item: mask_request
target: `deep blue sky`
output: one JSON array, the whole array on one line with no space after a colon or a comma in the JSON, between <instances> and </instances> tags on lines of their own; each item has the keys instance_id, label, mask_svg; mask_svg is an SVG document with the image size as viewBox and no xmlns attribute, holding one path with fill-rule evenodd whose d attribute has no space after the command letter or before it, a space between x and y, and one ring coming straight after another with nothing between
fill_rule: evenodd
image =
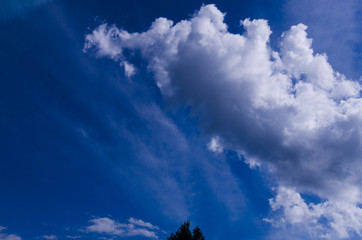
<instances>
[{"instance_id":1,"label":"deep blue sky","mask_svg":"<svg viewBox=\"0 0 362 240\"><path fill-rule=\"evenodd\" d=\"M190 109L176 106L165 101L142 60L135 57L140 68L135 78L127 79L118 64L108 59L100 59L83 52L84 36L102 22L113 23L131 32L145 31L156 17L165 17L176 22L190 17L205 1L164 1L70 0L36 1L29 3L22 1L1 5L0 34L0 225L7 228L3 233L19 235L22 239L38 239L45 235L53 235L60 239L70 236L79 236L83 239L93 239L103 235L86 233L85 228L93 218L108 217L124 224L131 217L144 220L160 227L159 238L164 239L188 218L193 226L200 225L208 240L227 239L266 239L272 230L271 225L263 221L270 211L268 199L274 196L272 188L275 184L273 177L260 171L251 169L232 150L218 156L207 149L208 139L199 128L197 116L190 115ZM316 41L330 38L336 32L319 34L317 27L313 27L314 15L293 13L285 1L258 0L254 1L213 1L220 10L227 13L226 22L231 32L243 32L238 21L245 18L267 19L272 30L271 46L277 49L281 33L294 24L304 22L310 26L310 35ZM357 44L342 53L335 50L329 45L319 43L314 45L316 52L327 52L335 69L355 78L360 75L361 51ZM351 37L350 44L358 43L355 37ZM336 39L337 43L344 46L344 41ZM347 61L339 61L342 56Z\"/></svg>"}]
</instances>

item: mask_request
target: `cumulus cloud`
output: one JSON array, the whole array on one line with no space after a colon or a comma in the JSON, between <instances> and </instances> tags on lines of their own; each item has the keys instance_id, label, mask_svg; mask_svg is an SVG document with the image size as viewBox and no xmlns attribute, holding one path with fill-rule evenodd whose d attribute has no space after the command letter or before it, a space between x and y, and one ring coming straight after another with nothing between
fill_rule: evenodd
<instances>
[{"instance_id":1,"label":"cumulus cloud","mask_svg":"<svg viewBox=\"0 0 362 240\"><path fill-rule=\"evenodd\" d=\"M277 195L274 199L270 199L270 204L273 211L282 211L283 215L272 219L264 219L275 225L284 227L290 225L294 227L289 229L289 231L293 230L307 233L311 239L325 239L347 238L350 236L349 232L354 232L361 236L362 222L362 209L354 205L344 201L338 201L328 200L318 204L312 203L307 204L300 194L293 189L284 187L279 187ZM321 222L327 222L322 228L321 226Z\"/></svg>"},{"instance_id":2,"label":"cumulus cloud","mask_svg":"<svg viewBox=\"0 0 362 240\"><path fill-rule=\"evenodd\" d=\"M327 52L333 67L358 78L361 74L360 67L362 64L362 57L360 53L354 50L360 45L362 34L360 30L362 26L361 16L359 13L362 9L361 2L357 0L342 1L336 0L321 0L317 1L309 0L290 0L285 2L284 7L284 11L287 21L294 22L303 22L309 26L308 33L314 38L319 40L314 42L313 47L319 51Z\"/></svg>"},{"instance_id":3,"label":"cumulus cloud","mask_svg":"<svg viewBox=\"0 0 362 240\"><path fill-rule=\"evenodd\" d=\"M360 83L346 78L343 74L334 71L325 54L314 53L311 40L307 35L307 26L300 24L293 26L281 36L281 45L279 51L274 51L269 45L269 38L271 31L266 20L254 20L246 19L240 22L246 31L242 34L230 33L224 21L224 14L213 5L205 5L190 19L175 23L162 17L155 20L148 31L140 33L130 33L113 25L103 24L87 35L84 50L102 57L108 57L121 63L127 60L123 53L125 49L137 51L148 64L148 69L153 73L157 84L166 99L171 99L185 106L191 106L192 114L196 115L205 134L218 137L224 148L234 150L244 155L250 164L261 164L274 173L280 186L300 192L310 192L328 200L330 205L334 207L342 203L353 208L339 208L340 212L353 210L356 217L361 209L357 207L361 202L361 176L362 166L360 162L362 154L362 104ZM352 218L346 218L346 223L338 225L344 230L337 231L342 239L350 230L359 234L362 227L349 228ZM304 215L292 215L296 219L288 222L292 224L300 223L298 219L305 219ZM216 150L216 140L211 139L209 150ZM271 204L276 204L279 194ZM335 218L327 217L333 222Z\"/></svg>"},{"instance_id":4,"label":"cumulus cloud","mask_svg":"<svg viewBox=\"0 0 362 240\"><path fill-rule=\"evenodd\" d=\"M13 234L8 234L3 232L6 228L2 226L0 226L0 240L21 240L22 238L17 235Z\"/></svg>"},{"instance_id":5,"label":"cumulus cloud","mask_svg":"<svg viewBox=\"0 0 362 240\"><path fill-rule=\"evenodd\" d=\"M145 222L142 220L132 218L128 219L128 223L119 223L116 221L107 217L102 218L95 218L88 221L92 224L86 227L85 231L89 233L93 232L94 233L106 234L111 236L126 237L143 236L141 237L153 238L157 239L158 237L155 231L160 229L156 226L152 225L151 223Z\"/></svg>"}]
</instances>

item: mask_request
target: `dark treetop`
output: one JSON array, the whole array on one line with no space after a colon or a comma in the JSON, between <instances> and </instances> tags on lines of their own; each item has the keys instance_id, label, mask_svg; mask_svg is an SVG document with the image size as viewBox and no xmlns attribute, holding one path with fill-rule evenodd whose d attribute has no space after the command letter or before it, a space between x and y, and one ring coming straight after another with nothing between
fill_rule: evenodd
<instances>
[{"instance_id":1,"label":"dark treetop","mask_svg":"<svg viewBox=\"0 0 362 240\"><path fill-rule=\"evenodd\" d=\"M198 226L193 229L193 233L192 234L189 228L190 226L190 222L188 221L184 222L179 229L175 234L171 232L171 236L166 239L169 240L205 240L205 238L200 229L199 226Z\"/></svg>"}]
</instances>

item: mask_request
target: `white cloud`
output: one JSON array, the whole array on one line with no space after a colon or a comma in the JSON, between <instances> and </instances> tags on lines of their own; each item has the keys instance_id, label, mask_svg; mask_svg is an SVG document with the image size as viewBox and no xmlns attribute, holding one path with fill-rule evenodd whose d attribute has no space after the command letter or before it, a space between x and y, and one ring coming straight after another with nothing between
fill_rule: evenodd
<instances>
[{"instance_id":1,"label":"white cloud","mask_svg":"<svg viewBox=\"0 0 362 240\"><path fill-rule=\"evenodd\" d=\"M346 238L350 237L350 233L354 232L361 236L362 226L362 209L352 204L342 201L331 201L327 200L317 204L311 203L307 204L300 194L293 189L279 186L276 198L270 199L270 204L273 211L282 211L283 215L272 219L264 219L275 225L284 227L289 224L289 231L295 230L303 232L313 239L331 239ZM328 223L322 226L321 221L325 221ZM294 226L291 229L290 225Z\"/></svg>"},{"instance_id":2,"label":"white cloud","mask_svg":"<svg viewBox=\"0 0 362 240\"><path fill-rule=\"evenodd\" d=\"M56 240L57 238L57 236L53 235L44 235L41 237L47 240Z\"/></svg>"},{"instance_id":3,"label":"white cloud","mask_svg":"<svg viewBox=\"0 0 362 240\"><path fill-rule=\"evenodd\" d=\"M160 229L156 226L155 226L148 222L144 222L144 221L140 219L130 218L128 220L130 224L132 224L136 226L143 227L150 229L158 230Z\"/></svg>"},{"instance_id":4,"label":"white cloud","mask_svg":"<svg viewBox=\"0 0 362 240\"><path fill-rule=\"evenodd\" d=\"M241 35L228 32L227 25L223 22L224 16L214 5L205 5L190 19L175 24L171 21L164 18L156 19L148 31L141 33L129 33L114 26L102 25L86 36L85 51L93 50L99 56L105 56L124 62L123 49L137 50L148 63L148 67L154 74L156 82L164 96L191 108L194 115L198 116L203 131L209 136L219 136L224 148L231 149L244 154L248 162L266 165L275 175L281 186L292 187L298 192L311 192L333 203L342 203L355 208L340 208L341 212L354 209L356 213L360 210L357 206L361 201L362 163L362 100L360 95L361 85L356 81L349 80L343 75L333 70L325 54L314 53L311 47L312 40L307 37L307 27L301 23L292 27L282 35L280 52L271 50L268 42L271 31L266 20L253 20L247 19L240 22L246 31ZM306 219L303 212L292 212L295 219L288 222L295 224ZM343 226L349 226L353 218L346 218ZM347 228L351 230L359 234L358 228Z\"/></svg>"},{"instance_id":5,"label":"white cloud","mask_svg":"<svg viewBox=\"0 0 362 240\"><path fill-rule=\"evenodd\" d=\"M210 141L207 146L209 150L215 153L219 153L223 152L223 147L221 143L220 144L220 139L217 137L213 137Z\"/></svg>"},{"instance_id":6,"label":"white cloud","mask_svg":"<svg viewBox=\"0 0 362 240\"><path fill-rule=\"evenodd\" d=\"M93 31L92 35L87 35L86 38L86 43L84 47L84 51L90 47L94 46L98 49L97 54L100 58L105 56L109 57L113 59L117 59L119 58L122 51L122 49L118 47L110 41L109 40L116 35L118 31L114 32L113 30L109 29L107 25L103 24L96 29L98 30ZM115 27L114 30L116 30Z\"/></svg>"},{"instance_id":7,"label":"white cloud","mask_svg":"<svg viewBox=\"0 0 362 240\"><path fill-rule=\"evenodd\" d=\"M118 223L118 222L112 219L105 217L102 218L95 218L88 221L92 224L86 227L85 232L91 232L110 235L112 236L125 237L143 236L144 237L157 239L158 237L155 231L159 228L149 223L142 220L131 218L129 219L127 224L122 223Z\"/></svg>"},{"instance_id":8,"label":"white cloud","mask_svg":"<svg viewBox=\"0 0 362 240\"><path fill-rule=\"evenodd\" d=\"M334 68L353 76L359 77L360 73L360 67L362 63L362 56L355 50L360 45L360 41L362 34L360 30L362 26L361 16L359 13L362 9L360 0L338 1L340 0L290 0L285 2L284 9L286 22L303 22L309 26L308 32L313 38L319 40L314 42L313 47L319 51L327 53Z\"/></svg>"},{"instance_id":9,"label":"white cloud","mask_svg":"<svg viewBox=\"0 0 362 240\"><path fill-rule=\"evenodd\" d=\"M124 67L125 75L129 78L130 78L135 75L136 71L136 68L130 63L126 61L122 61L120 65Z\"/></svg>"},{"instance_id":10,"label":"white cloud","mask_svg":"<svg viewBox=\"0 0 362 240\"><path fill-rule=\"evenodd\" d=\"M4 233L3 232L6 228L2 226L0 226L0 240L19 240L23 239L19 236L14 234L10 234Z\"/></svg>"}]
</instances>

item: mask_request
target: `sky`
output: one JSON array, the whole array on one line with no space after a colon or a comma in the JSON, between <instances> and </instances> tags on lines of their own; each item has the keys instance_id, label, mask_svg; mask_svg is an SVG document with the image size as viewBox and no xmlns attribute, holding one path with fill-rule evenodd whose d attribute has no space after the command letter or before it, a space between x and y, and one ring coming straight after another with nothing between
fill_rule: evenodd
<instances>
[{"instance_id":1,"label":"sky","mask_svg":"<svg viewBox=\"0 0 362 240\"><path fill-rule=\"evenodd\" d=\"M362 4L360 0L280 0L175 1L119 0L2 0L0 6L0 240L121 239L133 240L165 239L188 219L192 228L199 226L207 240L233 239L237 240L362 239L362 233L362 84Z\"/></svg>"}]
</instances>

